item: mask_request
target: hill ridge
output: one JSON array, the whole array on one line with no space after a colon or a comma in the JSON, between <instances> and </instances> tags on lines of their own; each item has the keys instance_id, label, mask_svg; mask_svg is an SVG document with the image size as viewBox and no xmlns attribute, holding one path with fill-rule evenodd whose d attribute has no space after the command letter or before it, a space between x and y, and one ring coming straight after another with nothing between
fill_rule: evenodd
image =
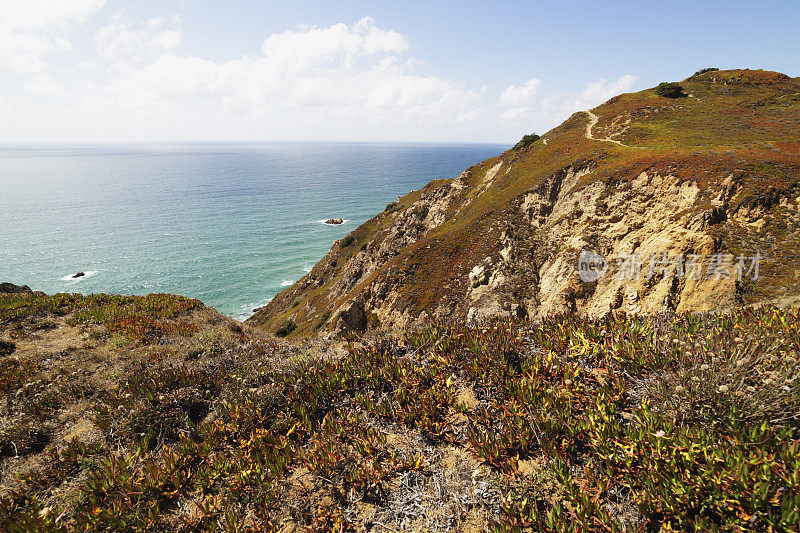
<instances>
[{"instance_id":1,"label":"hill ridge","mask_svg":"<svg viewBox=\"0 0 800 533\"><path fill-rule=\"evenodd\" d=\"M292 336L338 333L369 328L400 329L435 317L544 316L567 311L599 316L618 309L640 312L721 310L759 301L775 301L798 294L800 284L787 264L797 259L797 183L800 170L800 79L765 70L706 71L683 80L681 98L659 96L654 89L619 95L590 110L577 112L536 142L517 151L513 149L470 167L454 180L438 180L405 196L336 244L312 272L256 312L247 323L273 331L289 321L298 326ZM654 283L652 277L628 283L618 281L619 263L628 255L638 255L643 263L664 252L678 263L698 254L706 272L696 282L670 273L670 281ZM718 254L760 258L758 280L705 278L709 262L719 261ZM581 251L599 254L610 264L607 275L586 285L577 274ZM740 263L726 259L725 270L735 272Z\"/></svg>"}]
</instances>

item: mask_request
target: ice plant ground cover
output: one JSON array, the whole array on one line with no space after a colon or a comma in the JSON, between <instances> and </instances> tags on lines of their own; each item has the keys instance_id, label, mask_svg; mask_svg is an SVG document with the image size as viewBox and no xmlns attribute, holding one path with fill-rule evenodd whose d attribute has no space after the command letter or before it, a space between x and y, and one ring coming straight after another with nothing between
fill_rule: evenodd
<instances>
[{"instance_id":1,"label":"ice plant ground cover","mask_svg":"<svg viewBox=\"0 0 800 533\"><path fill-rule=\"evenodd\" d=\"M537 323L496 321L470 326L460 322L434 325L397 336L351 340L345 351L321 344L300 348L256 335L190 299L160 295L141 297L46 295L0 295L0 332L17 350L0 358L0 391L6 398L0 429L3 481L0 522L7 531L181 530L363 530L383 526L398 530L492 529L496 531L633 530L795 530L800 524L800 369L800 310L749 309L718 315L611 316L598 321L563 315ZM90 430L61 431L70 406L85 405ZM54 371L55 361L84 353L83 364L103 369L87 377L75 367ZM58 335L83 335L83 344L46 354Z\"/></svg>"}]
</instances>

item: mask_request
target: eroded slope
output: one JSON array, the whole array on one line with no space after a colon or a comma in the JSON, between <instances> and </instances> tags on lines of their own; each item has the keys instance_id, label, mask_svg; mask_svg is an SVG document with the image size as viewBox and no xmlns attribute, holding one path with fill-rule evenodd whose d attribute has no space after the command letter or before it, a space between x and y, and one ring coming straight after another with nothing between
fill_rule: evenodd
<instances>
[{"instance_id":1,"label":"eroded slope","mask_svg":"<svg viewBox=\"0 0 800 533\"><path fill-rule=\"evenodd\" d=\"M298 326L293 336L370 327L401 328L433 317L540 316L575 310L595 317L620 309L631 312L719 310L746 303L790 300L799 292L795 266L800 248L797 236L800 157L800 80L769 71L709 71L680 82L689 95L682 98L664 98L649 90L621 95L590 111L577 113L537 142L517 152L511 150L467 169L458 179L436 181L404 198L336 244L312 272L255 314L248 322L274 331L288 321ZM607 273L595 282L582 282L575 267L584 249L600 255L609 263ZM639 262L635 276L624 274L631 256ZM682 271L681 261L690 259L700 270ZM754 256L760 256L757 280L752 268ZM736 276L741 257L744 277Z\"/></svg>"}]
</instances>

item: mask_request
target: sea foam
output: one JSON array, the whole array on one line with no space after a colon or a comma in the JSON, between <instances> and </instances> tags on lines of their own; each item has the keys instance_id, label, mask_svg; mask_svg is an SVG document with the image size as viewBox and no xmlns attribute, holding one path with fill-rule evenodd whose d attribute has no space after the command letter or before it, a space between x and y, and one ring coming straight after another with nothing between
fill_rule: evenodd
<instances>
[{"instance_id":1,"label":"sea foam","mask_svg":"<svg viewBox=\"0 0 800 533\"><path fill-rule=\"evenodd\" d=\"M93 276L100 271L83 271L85 275L75 278L73 273L60 278L59 279L63 281L72 281L77 282L82 280Z\"/></svg>"}]
</instances>

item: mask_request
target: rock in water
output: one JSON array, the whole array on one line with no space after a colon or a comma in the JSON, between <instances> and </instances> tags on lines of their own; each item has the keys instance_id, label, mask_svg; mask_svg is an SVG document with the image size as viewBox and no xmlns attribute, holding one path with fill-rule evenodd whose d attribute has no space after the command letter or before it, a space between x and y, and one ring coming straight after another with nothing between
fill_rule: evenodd
<instances>
[{"instance_id":1,"label":"rock in water","mask_svg":"<svg viewBox=\"0 0 800 533\"><path fill-rule=\"evenodd\" d=\"M338 218L334 219L335 218L331 218L325 221L325 223L329 225L340 225L344 222L342 218Z\"/></svg>"},{"instance_id":2,"label":"rock in water","mask_svg":"<svg viewBox=\"0 0 800 533\"><path fill-rule=\"evenodd\" d=\"M77 278L85 276L85 273L83 272L78 272L71 277L73 278Z\"/></svg>"}]
</instances>

